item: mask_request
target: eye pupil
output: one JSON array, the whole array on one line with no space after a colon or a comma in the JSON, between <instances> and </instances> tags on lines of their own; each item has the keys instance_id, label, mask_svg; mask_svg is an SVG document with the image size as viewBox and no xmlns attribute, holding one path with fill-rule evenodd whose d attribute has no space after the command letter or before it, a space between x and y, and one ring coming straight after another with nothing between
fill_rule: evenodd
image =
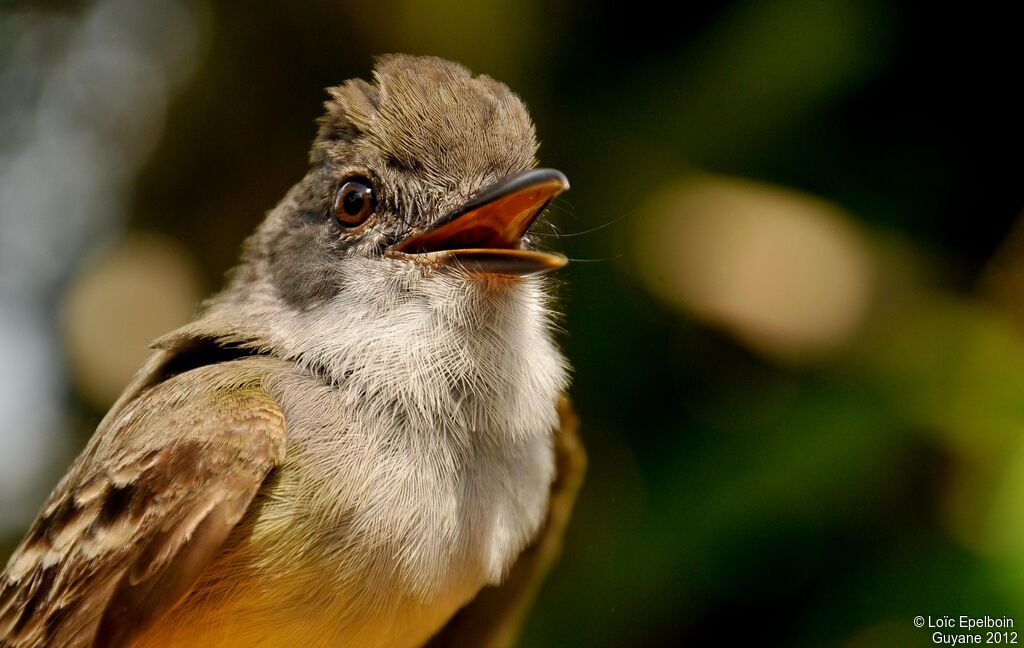
<instances>
[{"instance_id":1,"label":"eye pupil","mask_svg":"<svg viewBox=\"0 0 1024 648\"><path fill-rule=\"evenodd\" d=\"M375 209L375 203L372 188L368 181L362 178L346 180L338 189L335 201L335 213L337 221L341 224L348 227L359 225L368 219Z\"/></svg>"},{"instance_id":2,"label":"eye pupil","mask_svg":"<svg viewBox=\"0 0 1024 648\"><path fill-rule=\"evenodd\" d=\"M358 216L362 210L368 198L367 193L358 189L352 189L344 193L342 204L343 209L345 213L351 216Z\"/></svg>"}]
</instances>

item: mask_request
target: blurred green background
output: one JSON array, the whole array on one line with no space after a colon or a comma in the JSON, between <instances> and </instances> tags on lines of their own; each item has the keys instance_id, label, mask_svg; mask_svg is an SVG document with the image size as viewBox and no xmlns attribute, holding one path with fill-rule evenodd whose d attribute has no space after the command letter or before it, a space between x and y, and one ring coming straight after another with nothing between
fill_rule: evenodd
<instances>
[{"instance_id":1,"label":"blurred green background","mask_svg":"<svg viewBox=\"0 0 1024 648\"><path fill-rule=\"evenodd\" d=\"M541 164L564 170L574 187L552 208L546 241L578 260L558 275L565 315L562 343L576 370L572 391L592 461L562 558L524 629L523 646L655 646L736 643L791 646L931 645L930 631L913 627L914 615L989 615L1024 622L1024 228L1022 206L1019 26L1010 3L974 3L943 9L932 3L813 0L662 3L412 0L393 2L222 3L180 0L85 0L0 5L0 398L0 557L13 547L44 497L146 353L145 342L185 321L235 261L239 242L302 174L326 86L369 73L373 55L393 51L445 56L508 83L529 105L542 141Z\"/></svg>"}]
</instances>

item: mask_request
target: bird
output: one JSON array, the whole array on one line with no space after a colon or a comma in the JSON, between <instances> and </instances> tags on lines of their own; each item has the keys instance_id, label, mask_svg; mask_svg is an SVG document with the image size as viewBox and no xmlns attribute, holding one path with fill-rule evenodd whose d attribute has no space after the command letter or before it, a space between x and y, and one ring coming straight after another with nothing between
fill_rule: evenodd
<instances>
[{"instance_id":1,"label":"bird","mask_svg":"<svg viewBox=\"0 0 1024 648\"><path fill-rule=\"evenodd\" d=\"M56 487L0 575L0 648L340 646L509 646L559 548L587 462L567 396L571 367L558 346L557 286L550 273L568 263L565 255L540 249L529 226L569 184L562 172L538 167L535 127L521 99L504 84L441 58L393 54L377 57L370 80L352 79L329 89L303 176L245 240L239 262L219 293L205 301L192 322L163 336Z\"/></svg>"}]
</instances>

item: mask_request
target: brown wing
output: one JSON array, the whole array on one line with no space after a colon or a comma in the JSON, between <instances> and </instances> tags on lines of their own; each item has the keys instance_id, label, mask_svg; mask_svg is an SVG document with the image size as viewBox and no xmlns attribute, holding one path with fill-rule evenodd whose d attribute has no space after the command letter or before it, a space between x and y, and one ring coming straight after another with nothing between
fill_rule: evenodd
<instances>
[{"instance_id":1,"label":"brown wing","mask_svg":"<svg viewBox=\"0 0 1024 648\"><path fill-rule=\"evenodd\" d=\"M187 593L245 511L269 471L283 459L285 424L279 407L260 387L260 360L253 358L193 369L145 390L105 421L48 501L0 577L0 648L125 646Z\"/></svg>"},{"instance_id":2,"label":"brown wing","mask_svg":"<svg viewBox=\"0 0 1024 648\"><path fill-rule=\"evenodd\" d=\"M564 535L586 468L586 454L578 435L578 420L573 411L569 399L563 396L558 405L560 420L559 429L554 431L557 474L552 484L546 523L537 539L520 555L505 581L499 586L485 588L468 604L457 613L426 645L430 648L473 646L479 648L507 648L515 643L522 623L539 590L544 577L560 554Z\"/></svg>"}]
</instances>

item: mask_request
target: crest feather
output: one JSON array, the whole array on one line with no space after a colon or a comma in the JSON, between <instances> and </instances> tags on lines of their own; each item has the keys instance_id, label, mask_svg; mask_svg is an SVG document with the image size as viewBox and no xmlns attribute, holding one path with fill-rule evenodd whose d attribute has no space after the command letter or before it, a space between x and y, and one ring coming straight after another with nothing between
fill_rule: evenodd
<instances>
[{"instance_id":1,"label":"crest feather","mask_svg":"<svg viewBox=\"0 0 1024 648\"><path fill-rule=\"evenodd\" d=\"M373 73L373 84L356 78L328 90L330 97L325 104L326 114L319 119L319 132L310 156L313 162L346 157L336 148L339 143L361 140L380 152L388 162L408 168L422 169L431 174L478 171L500 160L502 169L489 169L500 176L534 167L537 145L533 125L523 103L507 86L485 75L475 76L463 66L438 58L392 54L378 57Z\"/></svg>"}]
</instances>

